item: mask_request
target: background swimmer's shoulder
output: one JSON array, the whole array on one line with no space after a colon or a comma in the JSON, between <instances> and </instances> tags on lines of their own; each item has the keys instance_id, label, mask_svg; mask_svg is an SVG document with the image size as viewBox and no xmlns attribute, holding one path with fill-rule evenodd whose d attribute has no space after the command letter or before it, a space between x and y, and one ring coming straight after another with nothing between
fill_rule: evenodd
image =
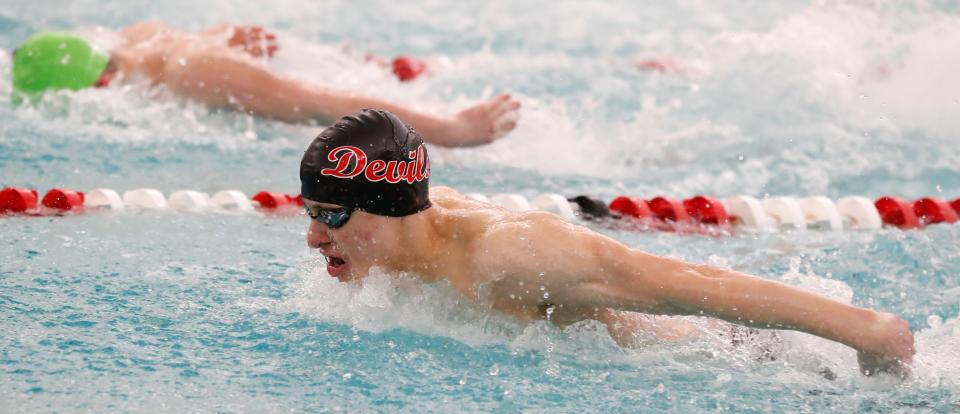
<instances>
[{"instance_id":1,"label":"background swimmer's shoulder","mask_svg":"<svg viewBox=\"0 0 960 414\"><path fill-rule=\"evenodd\" d=\"M128 46L139 44L149 40L161 34L172 31L171 28L158 21L143 21L128 26L121 30L119 34L124 40Z\"/></svg>"},{"instance_id":2,"label":"background swimmer's shoulder","mask_svg":"<svg viewBox=\"0 0 960 414\"><path fill-rule=\"evenodd\" d=\"M125 41L121 33L109 28L101 26L81 26L71 31L87 41L96 48L103 51L112 51L125 44Z\"/></svg>"}]
</instances>

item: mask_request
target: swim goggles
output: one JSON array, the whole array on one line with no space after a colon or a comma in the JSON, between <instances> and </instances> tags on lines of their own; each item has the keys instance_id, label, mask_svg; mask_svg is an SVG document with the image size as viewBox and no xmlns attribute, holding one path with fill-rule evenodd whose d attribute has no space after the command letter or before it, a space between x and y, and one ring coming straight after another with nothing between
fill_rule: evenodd
<instances>
[{"instance_id":1,"label":"swim goggles","mask_svg":"<svg viewBox=\"0 0 960 414\"><path fill-rule=\"evenodd\" d=\"M312 219L316 220L332 229L337 229L345 225L351 216L354 210L346 207L338 207L340 208L322 209L317 209L316 214L308 208L305 208L307 215Z\"/></svg>"}]
</instances>

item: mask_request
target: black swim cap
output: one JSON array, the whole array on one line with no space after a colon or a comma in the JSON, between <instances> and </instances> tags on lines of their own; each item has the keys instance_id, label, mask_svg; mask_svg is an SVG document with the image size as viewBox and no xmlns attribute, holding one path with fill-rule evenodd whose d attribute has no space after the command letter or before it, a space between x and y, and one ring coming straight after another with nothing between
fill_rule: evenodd
<instances>
[{"instance_id":1,"label":"black swim cap","mask_svg":"<svg viewBox=\"0 0 960 414\"><path fill-rule=\"evenodd\" d=\"M431 206L428 189L430 166L426 148L420 135L394 114L381 110L365 109L355 114L344 117L333 125L323 130L311 143L305 152L300 165L301 193L303 198L318 202L335 204L382 216L401 217L423 211Z\"/></svg>"}]
</instances>

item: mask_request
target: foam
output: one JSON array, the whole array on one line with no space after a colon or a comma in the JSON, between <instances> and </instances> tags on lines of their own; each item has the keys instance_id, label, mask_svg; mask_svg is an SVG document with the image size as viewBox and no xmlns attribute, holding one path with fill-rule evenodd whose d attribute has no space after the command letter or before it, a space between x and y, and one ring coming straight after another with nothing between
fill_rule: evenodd
<instances>
[{"instance_id":1,"label":"foam","mask_svg":"<svg viewBox=\"0 0 960 414\"><path fill-rule=\"evenodd\" d=\"M428 285L420 283L405 275L389 275L375 268L362 283L342 283L327 274L324 261L318 258L306 261L289 271L287 276L292 278L292 294L289 299L276 305L282 310L300 312L315 318L348 324L357 329L375 332L402 327L419 333L452 337L470 344L502 343L518 327L509 318L491 314L482 307L461 297L452 287L444 283Z\"/></svg>"},{"instance_id":2,"label":"foam","mask_svg":"<svg viewBox=\"0 0 960 414\"><path fill-rule=\"evenodd\" d=\"M474 346L505 344L514 352L542 352L546 359L544 367L547 374L557 374L560 365L557 359L567 354L590 361L616 361L635 364L646 364L657 361L686 365L713 365L737 369L754 370L764 366L786 382L822 380L825 375L846 382L853 381L865 386L886 389L896 386L897 382L888 376L866 378L860 374L855 352L846 346L802 332L763 330L757 335L748 337L742 345L734 347L726 333L728 325L710 318L692 317L678 318L704 330L700 336L677 341L658 338L648 333L639 333L639 349L624 349L615 344L601 323L594 321L584 321L562 329L543 321L521 323L461 297L457 291L446 283L423 284L410 275L389 275L375 269L363 283L342 283L327 275L322 259L308 259L286 273L292 281L292 291L288 298L280 302L257 303L256 307L266 306L284 312L299 312L313 318L346 324L358 330L376 332L400 328L423 334L450 337ZM911 381L927 386L945 383L952 387L960 387L955 380L959 366L952 352L954 343L960 336L960 323L955 319L933 328L920 330L916 333L918 351ZM854 291L844 282L801 272L800 258L794 258L782 278L783 282L827 296L845 303L851 303ZM711 262L722 265L726 261L715 256ZM791 368L782 373L784 366Z\"/></svg>"}]
</instances>

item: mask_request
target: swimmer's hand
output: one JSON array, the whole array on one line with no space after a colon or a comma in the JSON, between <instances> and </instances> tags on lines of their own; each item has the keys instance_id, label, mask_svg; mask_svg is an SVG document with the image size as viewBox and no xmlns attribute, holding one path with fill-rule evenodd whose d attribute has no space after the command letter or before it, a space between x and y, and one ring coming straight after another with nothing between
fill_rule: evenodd
<instances>
[{"instance_id":1,"label":"swimmer's hand","mask_svg":"<svg viewBox=\"0 0 960 414\"><path fill-rule=\"evenodd\" d=\"M477 104L458 113L447 121L442 135L431 140L435 144L451 147L466 146L476 146L490 143L512 131L516 126L519 119L520 102L513 99L510 94L501 94L493 99Z\"/></svg>"},{"instance_id":2,"label":"swimmer's hand","mask_svg":"<svg viewBox=\"0 0 960 414\"><path fill-rule=\"evenodd\" d=\"M229 26L222 30L228 31L230 35L227 41L228 47L238 48L257 58L265 56L269 58L273 56L279 48L275 34L265 30L262 27L254 25L244 26L239 25L235 26Z\"/></svg>"},{"instance_id":3,"label":"swimmer's hand","mask_svg":"<svg viewBox=\"0 0 960 414\"><path fill-rule=\"evenodd\" d=\"M858 351L858 360L861 371L864 375L872 376L878 373L888 373L896 375L903 379L909 375L911 362L915 353L914 338L906 321L892 314L886 313L881 313L874 327L864 334L868 346L861 347Z\"/></svg>"}]
</instances>

